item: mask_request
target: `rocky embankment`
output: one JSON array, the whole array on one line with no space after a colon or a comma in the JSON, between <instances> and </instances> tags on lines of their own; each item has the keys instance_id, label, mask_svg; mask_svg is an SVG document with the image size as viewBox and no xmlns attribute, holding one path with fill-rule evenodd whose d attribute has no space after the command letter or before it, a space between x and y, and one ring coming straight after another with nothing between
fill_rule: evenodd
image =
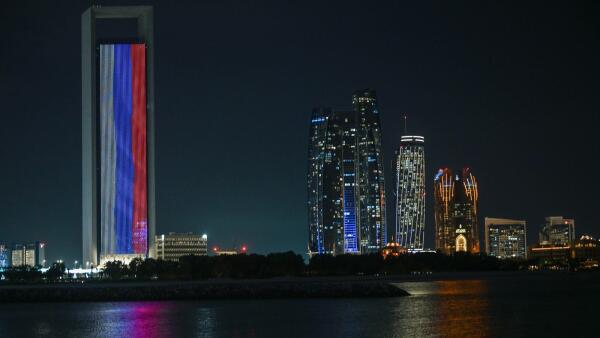
<instances>
[{"instance_id":1,"label":"rocky embankment","mask_svg":"<svg viewBox=\"0 0 600 338\"><path fill-rule=\"evenodd\" d=\"M111 282L75 284L13 285L0 286L0 302L57 302L92 301L133 301L156 300L192 300L225 299L306 298L378 297L393 297L408 296L407 292L385 281L346 281L340 280L330 281L324 280L312 281L308 279L286 281L271 281L267 280L255 281L167 282Z\"/></svg>"}]
</instances>

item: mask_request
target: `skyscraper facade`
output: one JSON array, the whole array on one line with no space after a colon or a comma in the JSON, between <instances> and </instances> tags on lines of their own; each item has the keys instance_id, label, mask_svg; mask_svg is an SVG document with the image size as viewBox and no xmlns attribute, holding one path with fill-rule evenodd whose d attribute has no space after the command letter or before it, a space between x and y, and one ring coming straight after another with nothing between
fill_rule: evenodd
<instances>
[{"instance_id":1,"label":"skyscraper facade","mask_svg":"<svg viewBox=\"0 0 600 338\"><path fill-rule=\"evenodd\" d=\"M545 223L541 228L539 234L539 244L543 245L562 246L569 246L575 239L575 223L574 219L566 219L561 216L548 216Z\"/></svg>"},{"instance_id":2,"label":"skyscraper facade","mask_svg":"<svg viewBox=\"0 0 600 338\"><path fill-rule=\"evenodd\" d=\"M526 224L525 220L518 220L495 218L491 218L485 217L485 248L488 255L503 259L506 258L527 258L527 247Z\"/></svg>"},{"instance_id":3,"label":"skyscraper facade","mask_svg":"<svg viewBox=\"0 0 600 338\"><path fill-rule=\"evenodd\" d=\"M476 179L469 168L462 169L461 175L453 175L451 169L443 168L438 170L434 180L435 210L436 240L436 250L446 254L451 254L457 252L463 252L478 253L480 249L478 233L477 208L478 196L478 188Z\"/></svg>"},{"instance_id":4,"label":"skyscraper facade","mask_svg":"<svg viewBox=\"0 0 600 338\"><path fill-rule=\"evenodd\" d=\"M95 6L82 13L82 220L83 260L86 264L97 265L104 261L116 259L127 261L135 257L146 257L152 254L155 224L154 143L153 41L152 6L103 7ZM120 19L136 19L138 30L135 44L129 39L116 38L100 43L96 36L96 24L99 19L105 20Z\"/></svg>"},{"instance_id":5,"label":"skyscraper facade","mask_svg":"<svg viewBox=\"0 0 600 338\"><path fill-rule=\"evenodd\" d=\"M407 249L418 250L422 250L424 246L425 212L425 158L424 137L420 136L402 136L397 154L396 169L396 225L395 240L403 247Z\"/></svg>"},{"instance_id":6,"label":"skyscraper facade","mask_svg":"<svg viewBox=\"0 0 600 338\"><path fill-rule=\"evenodd\" d=\"M309 138L307 184L308 190L308 214L309 218L308 235L308 255L323 254L364 253L377 251L385 244L385 200L383 195L384 187L382 161L379 117L372 114L379 114L373 92L367 91L370 96L366 99L355 95L352 100L356 102L353 111L335 111L329 108L317 108L312 111ZM365 131L374 127L376 131Z\"/></svg>"},{"instance_id":7,"label":"skyscraper facade","mask_svg":"<svg viewBox=\"0 0 600 338\"><path fill-rule=\"evenodd\" d=\"M0 269L9 267L11 264L11 252L6 244L2 243L0 243Z\"/></svg>"},{"instance_id":8,"label":"skyscraper facade","mask_svg":"<svg viewBox=\"0 0 600 338\"><path fill-rule=\"evenodd\" d=\"M357 157L358 173L357 181L359 192L358 207L359 205L360 252L378 252L387 242L386 225L385 187L381 124L376 92L369 89L355 91L352 98L352 102L357 121Z\"/></svg>"}]
</instances>

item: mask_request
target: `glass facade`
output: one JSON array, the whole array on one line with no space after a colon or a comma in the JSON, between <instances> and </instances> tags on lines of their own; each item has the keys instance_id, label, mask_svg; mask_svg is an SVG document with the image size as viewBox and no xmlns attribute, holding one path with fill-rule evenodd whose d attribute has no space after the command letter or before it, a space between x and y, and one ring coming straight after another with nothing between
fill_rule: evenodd
<instances>
[{"instance_id":1,"label":"glass facade","mask_svg":"<svg viewBox=\"0 0 600 338\"><path fill-rule=\"evenodd\" d=\"M11 264L10 259L11 261L11 253L9 249L5 244L1 243L0 244L0 268L6 268L10 266Z\"/></svg>"},{"instance_id":2,"label":"glass facade","mask_svg":"<svg viewBox=\"0 0 600 338\"><path fill-rule=\"evenodd\" d=\"M522 220L518 220L495 218L491 218L485 217L485 242L486 254L500 258L527 258L526 222Z\"/></svg>"},{"instance_id":3,"label":"glass facade","mask_svg":"<svg viewBox=\"0 0 600 338\"><path fill-rule=\"evenodd\" d=\"M374 91L367 91L353 96L354 111L334 111L329 108L317 108L312 111L309 138L307 184L308 190L308 238L308 255L322 254L365 253L379 250L385 241L385 208L383 170L381 147L381 133Z\"/></svg>"},{"instance_id":4,"label":"glass facade","mask_svg":"<svg viewBox=\"0 0 600 338\"><path fill-rule=\"evenodd\" d=\"M381 124L376 92L369 89L355 91L352 98L353 109L357 119L357 153L358 177L357 181L360 199L358 199L360 231L360 251L364 253L369 252L378 252L387 243L385 196L384 162L383 157Z\"/></svg>"},{"instance_id":5,"label":"glass facade","mask_svg":"<svg viewBox=\"0 0 600 338\"><path fill-rule=\"evenodd\" d=\"M564 246L570 245L575 239L575 221L572 219L566 219L561 216L551 216L546 218L546 223L541 228L539 235L539 242L541 245Z\"/></svg>"},{"instance_id":6,"label":"glass facade","mask_svg":"<svg viewBox=\"0 0 600 338\"><path fill-rule=\"evenodd\" d=\"M407 249L413 249L420 250L424 249L425 209L425 157L424 138L421 136L402 136L400 146L397 153L396 166L396 228L395 239L400 246Z\"/></svg>"},{"instance_id":7,"label":"glass facade","mask_svg":"<svg viewBox=\"0 0 600 338\"><path fill-rule=\"evenodd\" d=\"M436 249L446 254L450 254L461 251L475 253L480 251L478 232L477 210L478 194L478 188L476 179L469 168L464 168L460 175L453 175L451 169L443 168L438 170L434 180L435 212L435 219L436 231L435 235Z\"/></svg>"}]
</instances>

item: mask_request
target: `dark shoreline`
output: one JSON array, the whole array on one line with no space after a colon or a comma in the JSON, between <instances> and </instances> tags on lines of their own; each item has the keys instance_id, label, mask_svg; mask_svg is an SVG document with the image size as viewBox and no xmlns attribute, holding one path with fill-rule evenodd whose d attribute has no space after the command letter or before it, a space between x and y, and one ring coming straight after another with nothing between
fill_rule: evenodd
<instances>
[{"instance_id":1,"label":"dark shoreline","mask_svg":"<svg viewBox=\"0 0 600 338\"><path fill-rule=\"evenodd\" d=\"M149 281L82 283L41 284L31 285L10 285L0 286L0 303L31 302L85 302L108 301L146 301L169 300L205 300L228 299L271 299L294 298L353 298L394 297L409 296L407 292L387 281L367 280L315 280L307 279L274 280L216 281Z\"/></svg>"},{"instance_id":2,"label":"dark shoreline","mask_svg":"<svg viewBox=\"0 0 600 338\"><path fill-rule=\"evenodd\" d=\"M144 281L126 280L117 282L93 280L82 283L12 284L0 284L0 303L39 302L83 302L128 301L188 300L276 299L327 298L364 298L409 296L408 292L400 288L398 284L417 282L428 282L460 280L498 280L525 277L542 280L549 278L600 281L600 271L571 272L565 271L492 271L486 272L475 271L471 272L445 272L425 274L374 276L287 277L267 279L222 279L167 281Z\"/></svg>"}]
</instances>

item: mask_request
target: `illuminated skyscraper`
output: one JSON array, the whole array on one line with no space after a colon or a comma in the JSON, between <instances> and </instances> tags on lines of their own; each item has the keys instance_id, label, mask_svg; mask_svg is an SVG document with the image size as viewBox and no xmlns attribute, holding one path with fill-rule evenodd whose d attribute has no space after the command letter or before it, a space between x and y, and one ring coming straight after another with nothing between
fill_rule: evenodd
<instances>
[{"instance_id":1,"label":"illuminated skyscraper","mask_svg":"<svg viewBox=\"0 0 600 338\"><path fill-rule=\"evenodd\" d=\"M375 90L365 89L354 92L352 99L353 107L357 121L357 158L358 172L357 181L359 193L358 206L360 241L360 252L377 252L387 243L386 224L384 165L382 144L382 135L378 104Z\"/></svg>"},{"instance_id":2,"label":"illuminated skyscraper","mask_svg":"<svg viewBox=\"0 0 600 338\"><path fill-rule=\"evenodd\" d=\"M457 175L453 176L452 171L447 168L439 169L434 180L436 239L436 249L446 254L451 254L455 252L465 252L478 253L480 250L478 232L477 210L478 192L477 182L469 168L463 168L461 176Z\"/></svg>"},{"instance_id":3,"label":"illuminated skyscraper","mask_svg":"<svg viewBox=\"0 0 600 338\"><path fill-rule=\"evenodd\" d=\"M385 210L384 187L379 118L374 91L364 91L353 95L354 111L334 111L328 108L319 108L312 111L309 139L307 184L308 190L309 241L308 246L309 255L318 254L364 253L377 251L383 247L385 239Z\"/></svg>"},{"instance_id":4,"label":"illuminated skyscraper","mask_svg":"<svg viewBox=\"0 0 600 338\"><path fill-rule=\"evenodd\" d=\"M95 266L103 261L117 259L126 261L134 257L145 257L153 253L155 233L154 134L153 40L153 13L151 6L104 7L94 6L82 13L82 223L83 261ZM137 23L137 35L134 43L129 39L115 38L99 42L96 33L96 22L100 20L115 22L122 19L135 19Z\"/></svg>"},{"instance_id":5,"label":"illuminated skyscraper","mask_svg":"<svg viewBox=\"0 0 600 338\"><path fill-rule=\"evenodd\" d=\"M397 242L403 247L409 249L424 249L425 209L425 159L424 138L421 136L402 136L399 149L397 153L396 174L396 232L395 237Z\"/></svg>"},{"instance_id":6,"label":"illuminated skyscraper","mask_svg":"<svg viewBox=\"0 0 600 338\"><path fill-rule=\"evenodd\" d=\"M546 223L541 228L539 235L539 244L543 245L562 246L569 246L575 239L575 223L574 219L566 219L561 216L551 216L546 218Z\"/></svg>"},{"instance_id":7,"label":"illuminated skyscraper","mask_svg":"<svg viewBox=\"0 0 600 338\"><path fill-rule=\"evenodd\" d=\"M312 111L309 152L308 185L309 235L309 254L333 254L358 253L357 230L357 210L356 203L357 189L355 180L356 176L356 138L355 115L351 112L332 111L326 108L320 108Z\"/></svg>"},{"instance_id":8,"label":"illuminated skyscraper","mask_svg":"<svg viewBox=\"0 0 600 338\"><path fill-rule=\"evenodd\" d=\"M0 243L0 269L9 267L11 264L11 251L7 245L3 243Z\"/></svg>"},{"instance_id":9,"label":"illuminated skyscraper","mask_svg":"<svg viewBox=\"0 0 600 338\"><path fill-rule=\"evenodd\" d=\"M522 220L518 220L494 218L485 217L485 248L488 255L500 258L527 258L527 249L526 222Z\"/></svg>"}]
</instances>

